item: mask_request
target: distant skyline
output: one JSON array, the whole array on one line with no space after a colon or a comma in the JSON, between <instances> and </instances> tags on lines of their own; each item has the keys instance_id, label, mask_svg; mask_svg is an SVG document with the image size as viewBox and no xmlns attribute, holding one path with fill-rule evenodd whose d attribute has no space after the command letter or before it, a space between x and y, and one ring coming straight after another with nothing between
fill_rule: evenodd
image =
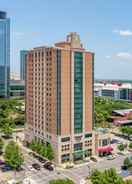
<instances>
[{"instance_id":1,"label":"distant skyline","mask_svg":"<svg viewBox=\"0 0 132 184\"><path fill-rule=\"evenodd\" d=\"M95 78L126 79L132 80L132 12L131 14L132 0L112 0L108 1L104 0L54 0L19 0L0 0L0 11L6 11L8 15L11 19L11 71L15 72L19 72L20 60L19 55L21 50L25 50L30 49L37 46L49 45L53 45L55 42L60 41L65 39L65 35L70 32L79 32L82 42L87 49L95 53Z\"/></svg>"}]
</instances>

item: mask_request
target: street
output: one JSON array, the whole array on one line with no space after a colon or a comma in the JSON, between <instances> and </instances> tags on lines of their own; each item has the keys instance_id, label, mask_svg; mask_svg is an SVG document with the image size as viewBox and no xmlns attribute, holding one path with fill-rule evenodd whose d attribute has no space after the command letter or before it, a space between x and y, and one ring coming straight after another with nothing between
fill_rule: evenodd
<instances>
[{"instance_id":1,"label":"street","mask_svg":"<svg viewBox=\"0 0 132 184\"><path fill-rule=\"evenodd\" d=\"M64 169L58 168L54 171L49 171L43 168L42 167L40 171L29 171L29 166L33 165L32 164L37 162L38 163L41 165L39 161L32 157L27 153L24 153L25 157L25 163L24 165L26 176L32 179L37 183L44 184L48 184L49 181L53 179L66 178L72 179L76 184L80 184L80 181L88 176L91 171L96 168L97 169L102 170L112 168L116 168L117 172L119 172L121 167L123 164L124 158L131 154L129 154L124 156L122 155L117 155L115 159L113 160L108 160L105 158L103 158L103 160L96 162L91 161L88 163L81 166L77 166L74 168L68 169Z\"/></svg>"}]
</instances>

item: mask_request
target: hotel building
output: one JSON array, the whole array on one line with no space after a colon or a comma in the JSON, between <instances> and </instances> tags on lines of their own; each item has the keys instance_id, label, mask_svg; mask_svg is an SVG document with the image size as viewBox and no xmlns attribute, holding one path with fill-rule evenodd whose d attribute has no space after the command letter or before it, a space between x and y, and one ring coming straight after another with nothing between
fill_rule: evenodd
<instances>
[{"instance_id":1,"label":"hotel building","mask_svg":"<svg viewBox=\"0 0 132 184\"><path fill-rule=\"evenodd\" d=\"M83 159L88 157L94 153L94 148L93 143L94 135L92 134L93 122L93 78L94 54L84 49L80 41L80 36L76 33L71 33L67 36L67 40L63 42L56 43L54 47L41 47L35 48L28 52L27 58L26 99L26 117L25 140L30 143L33 139L37 139L51 144L54 150L55 158L55 163L60 164L69 161L75 161L79 159Z\"/></svg>"}]
</instances>

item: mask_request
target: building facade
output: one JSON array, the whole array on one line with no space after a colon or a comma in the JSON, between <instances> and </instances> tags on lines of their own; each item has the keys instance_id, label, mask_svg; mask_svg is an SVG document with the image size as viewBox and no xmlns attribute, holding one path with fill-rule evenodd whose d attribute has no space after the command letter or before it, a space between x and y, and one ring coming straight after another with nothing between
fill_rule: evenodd
<instances>
[{"instance_id":1,"label":"building facade","mask_svg":"<svg viewBox=\"0 0 132 184\"><path fill-rule=\"evenodd\" d=\"M115 84L103 83L95 83L94 86L94 95L97 96L109 97L114 99L117 100L121 100L130 101L131 103L132 99L132 84L130 83Z\"/></svg>"},{"instance_id":2,"label":"building facade","mask_svg":"<svg viewBox=\"0 0 132 184\"><path fill-rule=\"evenodd\" d=\"M27 50L21 50L20 53L20 80L25 80L26 76L26 60L28 52Z\"/></svg>"},{"instance_id":3,"label":"building facade","mask_svg":"<svg viewBox=\"0 0 132 184\"><path fill-rule=\"evenodd\" d=\"M9 89L10 73L10 20L11 19L7 18L6 12L4 12L0 11L0 97L8 97L9 95Z\"/></svg>"},{"instance_id":4,"label":"building facade","mask_svg":"<svg viewBox=\"0 0 132 184\"><path fill-rule=\"evenodd\" d=\"M10 96L13 97L21 96L24 97L25 95L25 81L23 80L10 80Z\"/></svg>"},{"instance_id":5,"label":"building facade","mask_svg":"<svg viewBox=\"0 0 132 184\"><path fill-rule=\"evenodd\" d=\"M67 36L67 40L63 42L56 43L54 47L40 47L29 51L27 58L27 69L26 92L26 126L25 137L26 141L31 141L36 138L45 142L49 142L53 147L55 155L55 162L59 164L69 161L75 161L79 159L83 159L90 156L94 152L93 147L93 136L92 132L93 124L93 76L94 54L88 51L83 48L78 34L76 33L72 33Z\"/></svg>"}]
</instances>

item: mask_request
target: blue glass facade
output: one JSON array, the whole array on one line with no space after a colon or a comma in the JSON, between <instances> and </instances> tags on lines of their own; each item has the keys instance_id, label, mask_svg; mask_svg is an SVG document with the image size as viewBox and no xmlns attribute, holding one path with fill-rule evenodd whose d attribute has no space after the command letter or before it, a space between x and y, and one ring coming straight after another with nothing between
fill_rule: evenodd
<instances>
[{"instance_id":1,"label":"blue glass facade","mask_svg":"<svg viewBox=\"0 0 132 184\"><path fill-rule=\"evenodd\" d=\"M7 19L6 17L6 13L4 12L0 12L0 97L8 97L9 95L9 89L10 73L10 19Z\"/></svg>"},{"instance_id":2,"label":"blue glass facade","mask_svg":"<svg viewBox=\"0 0 132 184\"><path fill-rule=\"evenodd\" d=\"M26 78L26 60L28 52L29 51L23 50L21 50L20 53L20 78L21 80L25 80Z\"/></svg>"}]
</instances>

